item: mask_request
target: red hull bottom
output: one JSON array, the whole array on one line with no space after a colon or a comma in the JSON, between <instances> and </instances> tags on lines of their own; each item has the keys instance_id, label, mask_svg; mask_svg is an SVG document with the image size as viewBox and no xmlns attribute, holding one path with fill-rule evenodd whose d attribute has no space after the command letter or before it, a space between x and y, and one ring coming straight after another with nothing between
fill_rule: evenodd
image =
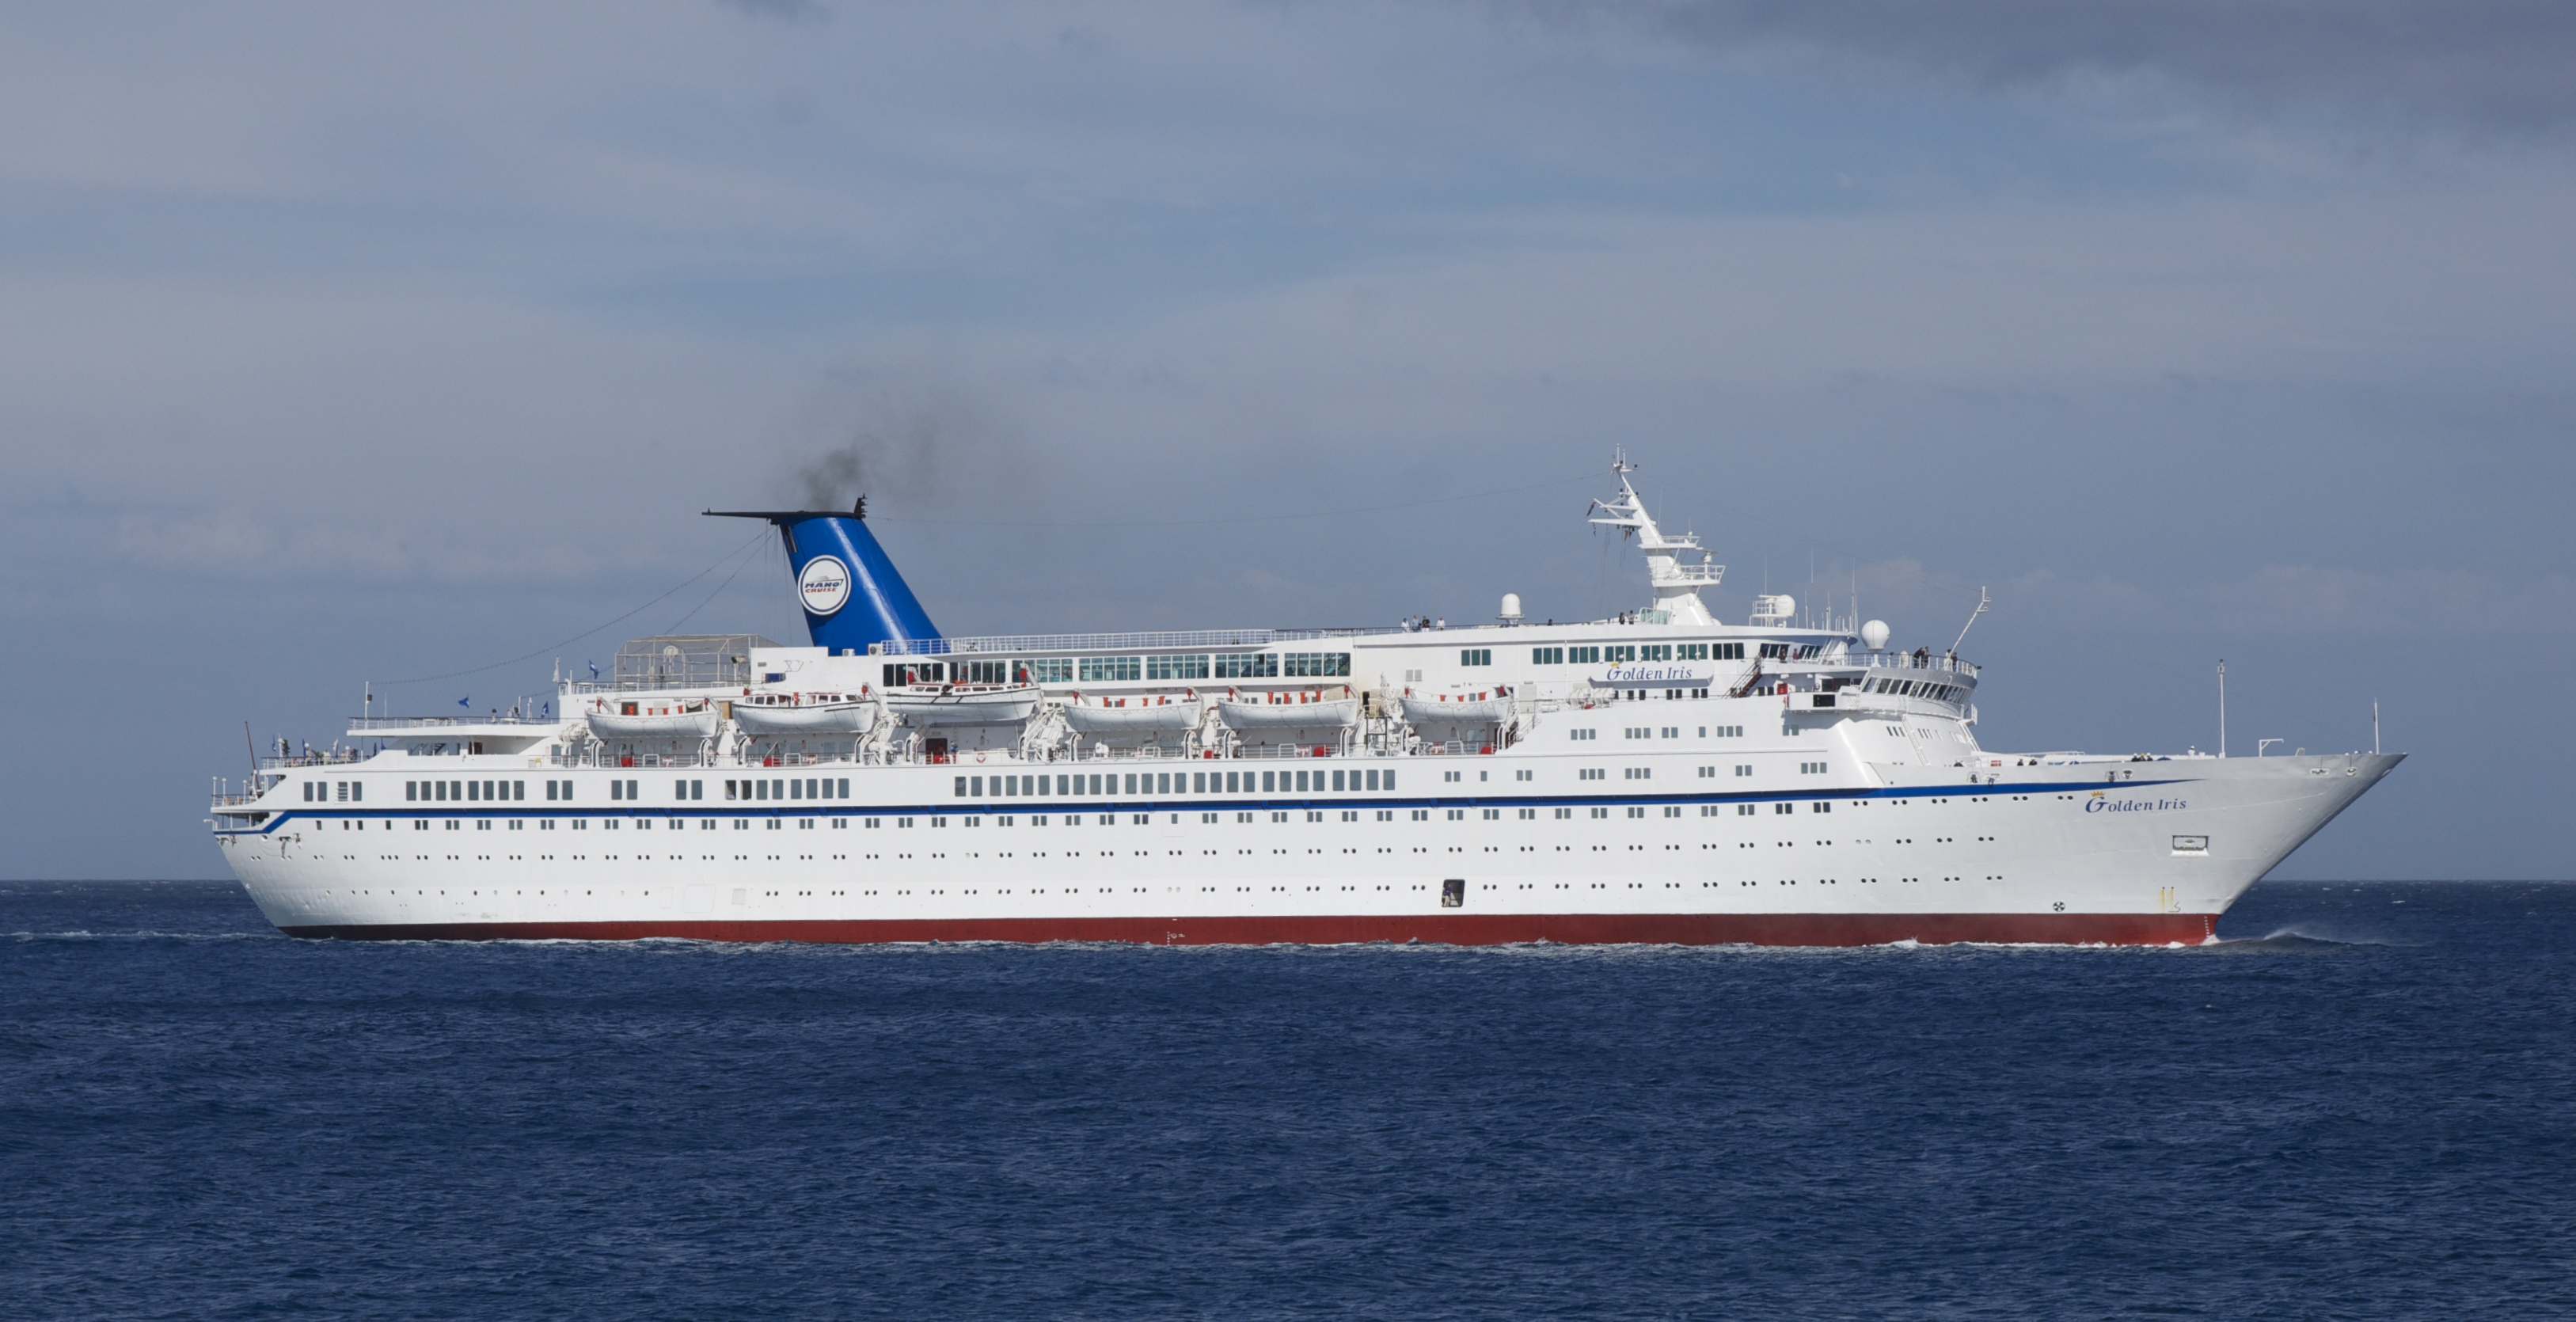
<instances>
[{"instance_id":1,"label":"red hull bottom","mask_svg":"<svg viewBox=\"0 0 2576 1322\"><path fill-rule=\"evenodd\" d=\"M563 923L478 923L286 927L285 933L300 938L376 940L627 940L669 938L739 942L897 943L908 942L1116 942L1162 945L1407 942L1473 945L1513 943L1858 946L1901 942L2131 945L2198 944L2213 937L2217 915L2043 914L1618 914L1006 919L571 922Z\"/></svg>"}]
</instances>

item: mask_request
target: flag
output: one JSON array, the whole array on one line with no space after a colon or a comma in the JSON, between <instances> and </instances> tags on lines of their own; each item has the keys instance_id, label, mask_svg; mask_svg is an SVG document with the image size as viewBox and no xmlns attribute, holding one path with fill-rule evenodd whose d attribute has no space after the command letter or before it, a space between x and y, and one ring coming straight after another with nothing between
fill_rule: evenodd
<instances>
[{"instance_id":1,"label":"flag","mask_svg":"<svg viewBox=\"0 0 2576 1322\"><path fill-rule=\"evenodd\" d=\"M468 697L461 697L458 705L461 707L470 707L470 696Z\"/></svg>"},{"instance_id":2,"label":"flag","mask_svg":"<svg viewBox=\"0 0 2576 1322\"><path fill-rule=\"evenodd\" d=\"M599 669L594 660L586 663L590 672L592 679L595 680L599 677Z\"/></svg>"}]
</instances>

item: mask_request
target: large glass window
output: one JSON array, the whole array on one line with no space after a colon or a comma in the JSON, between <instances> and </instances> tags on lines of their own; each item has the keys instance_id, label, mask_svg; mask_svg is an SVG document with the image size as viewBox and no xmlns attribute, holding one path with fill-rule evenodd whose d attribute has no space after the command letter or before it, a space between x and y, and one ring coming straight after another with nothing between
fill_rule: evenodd
<instances>
[{"instance_id":1,"label":"large glass window","mask_svg":"<svg viewBox=\"0 0 2576 1322\"><path fill-rule=\"evenodd\" d=\"M1562 647L1539 647L1532 650L1532 665L1562 665L1566 659L1566 649Z\"/></svg>"},{"instance_id":2,"label":"large glass window","mask_svg":"<svg viewBox=\"0 0 2576 1322\"><path fill-rule=\"evenodd\" d=\"M1275 677L1279 675L1279 655L1267 653L1218 655L1214 659L1215 678L1256 678Z\"/></svg>"},{"instance_id":3,"label":"large glass window","mask_svg":"<svg viewBox=\"0 0 2576 1322\"><path fill-rule=\"evenodd\" d=\"M1083 682L1106 682L1133 681L1142 678L1142 662L1139 656L1117 657L1086 657L1079 660L1079 679Z\"/></svg>"},{"instance_id":4,"label":"large glass window","mask_svg":"<svg viewBox=\"0 0 2576 1322\"><path fill-rule=\"evenodd\" d=\"M1146 674L1149 679L1162 680L1191 680L1208 678L1210 673L1209 658L1203 655L1159 655L1146 658Z\"/></svg>"},{"instance_id":5,"label":"large glass window","mask_svg":"<svg viewBox=\"0 0 2576 1322\"><path fill-rule=\"evenodd\" d=\"M1594 645L1572 646L1567 649L1569 658L1574 664L1598 664L1602 659L1602 648Z\"/></svg>"},{"instance_id":6,"label":"large glass window","mask_svg":"<svg viewBox=\"0 0 2576 1322\"><path fill-rule=\"evenodd\" d=\"M1020 663L1027 671L1031 680L1037 683L1068 683L1074 680L1074 661L1070 658L1050 658L1046 659L1029 659Z\"/></svg>"},{"instance_id":7,"label":"large glass window","mask_svg":"<svg viewBox=\"0 0 2576 1322\"><path fill-rule=\"evenodd\" d=\"M1350 653L1290 653L1285 656L1285 675L1295 677L1345 677L1350 675Z\"/></svg>"}]
</instances>

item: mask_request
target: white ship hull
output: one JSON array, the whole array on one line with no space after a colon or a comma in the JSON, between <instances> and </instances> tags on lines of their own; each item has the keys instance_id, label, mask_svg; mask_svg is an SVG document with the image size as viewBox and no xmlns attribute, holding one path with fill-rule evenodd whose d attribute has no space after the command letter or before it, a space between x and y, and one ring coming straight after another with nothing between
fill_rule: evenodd
<instances>
[{"instance_id":1,"label":"white ship hull","mask_svg":"<svg viewBox=\"0 0 2576 1322\"><path fill-rule=\"evenodd\" d=\"M1798 784L1784 752L1761 759L1777 787L1696 792L1693 753L1619 760L1652 768L1681 794L1586 794L1566 754L1443 758L1496 774L1480 794L1450 794L1421 758L1307 759L1311 763L1405 763L1398 791L1317 794L1127 795L958 799L955 766L834 766L777 769L850 782L850 799L668 806L609 802L606 772L573 772L575 803L292 809L257 830L225 834L227 858L266 916L290 934L331 937L1213 942L1510 941L1838 944L1927 941L2163 943L2204 941L2241 892L2395 765L2395 755L2098 763L2006 769L1973 786L1961 770L1875 764L1868 783ZM1067 763L1020 774L1085 775L1101 763Z\"/></svg>"}]
</instances>

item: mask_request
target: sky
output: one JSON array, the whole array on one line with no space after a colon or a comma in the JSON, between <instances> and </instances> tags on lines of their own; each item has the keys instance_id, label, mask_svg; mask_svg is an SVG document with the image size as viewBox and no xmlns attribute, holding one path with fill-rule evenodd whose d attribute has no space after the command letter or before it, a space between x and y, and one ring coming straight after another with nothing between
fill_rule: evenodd
<instances>
[{"instance_id":1,"label":"sky","mask_svg":"<svg viewBox=\"0 0 2576 1322\"><path fill-rule=\"evenodd\" d=\"M1985 666L1979 737L1992 750L2176 751L2217 741L2216 663L2226 660L2230 752L2366 749L2378 737L2411 760L2274 874L2294 878L2570 878L2568 704L2517 701L2479 655L2576 648L2576 458L2576 10L2541 3L2281 0L1242 4L641 0L414 6L0 4L0 579L8 674L5 876L56 879L221 877L201 795L273 738L329 745L372 684L382 712L501 707L641 635L742 629L802 643L779 555L755 529L698 512L853 496L947 633L1486 621L1509 591L1537 618L1592 618L1645 601L1641 561L1582 523L1623 446L1651 508L1729 565L1711 604L1733 621L1765 587L1887 620L1901 645L1946 645L1990 593L1962 652Z\"/></svg>"}]
</instances>

